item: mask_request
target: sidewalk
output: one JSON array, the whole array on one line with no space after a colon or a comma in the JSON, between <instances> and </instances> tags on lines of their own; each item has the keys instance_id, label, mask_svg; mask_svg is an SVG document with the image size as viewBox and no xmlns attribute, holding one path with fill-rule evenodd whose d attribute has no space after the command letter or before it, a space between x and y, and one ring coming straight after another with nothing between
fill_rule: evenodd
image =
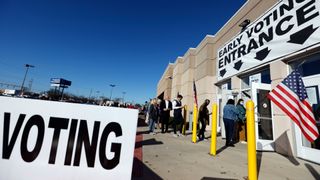
<instances>
[{"instance_id":1,"label":"sidewalk","mask_svg":"<svg viewBox=\"0 0 320 180\"><path fill-rule=\"evenodd\" d=\"M165 179L176 180L174 179L189 180L209 180L242 179L246 179L247 175L247 145L239 143L232 147L224 148L225 141L220 137L217 138L217 157L209 156L210 144L210 139L207 141L202 141L195 144L191 143L191 135L175 137L170 133L164 134L158 133L154 135L145 134L147 127L138 127L138 134L143 134L143 140L139 143L143 150L142 162L139 168L142 176L131 178L136 180ZM309 162L299 159L286 157L274 152L258 152L257 155L258 180L307 180L320 179L320 165ZM211 134L209 131L205 133L207 137Z\"/></svg>"}]
</instances>

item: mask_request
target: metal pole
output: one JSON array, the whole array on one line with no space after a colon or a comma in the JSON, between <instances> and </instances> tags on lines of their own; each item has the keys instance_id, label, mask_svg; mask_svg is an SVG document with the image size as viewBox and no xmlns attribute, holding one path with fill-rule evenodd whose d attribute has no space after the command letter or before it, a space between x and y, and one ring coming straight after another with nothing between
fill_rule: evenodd
<instances>
[{"instance_id":1,"label":"metal pole","mask_svg":"<svg viewBox=\"0 0 320 180\"><path fill-rule=\"evenodd\" d=\"M212 120L211 124L212 122L211 137L211 142L210 155L211 155L215 156L216 154L216 142L217 126L217 104L214 104L212 107Z\"/></svg>"},{"instance_id":2,"label":"metal pole","mask_svg":"<svg viewBox=\"0 0 320 180\"><path fill-rule=\"evenodd\" d=\"M28 71L30 67L33 68L34 66L33 65L25 64L26 70L23 81L21 87L20 92L21 90L20 94L22 95L24 90L24 85L27 75Z\"/></svg>"},{"instance_id":3,"label":"metal pole","mask_svg":"<svg viewBox=\"0 0 320 180\"><path fill-rule=\"evenodd\" d=\"M256 150L255 123L254 108L254 104L252 100L249 100L246 104L247 125L247 143L248 153L247 151L248 157L248 179L253 180L257 180L257 165Z\"/></svg>"},{"instance_id":4,"label":"metal pole","mask_svg":"<svg viewBox=\"0 0 320 180\"><path fill-rule=\"evenodd\" d=\"M110 102L112 100L112 96L113 88L117 85L111 84L110 83L111 88L110 97Z\"/></svg>"},{"instance_id":5,"label":"metal pole","mask_svg":"<svg viewBox=\"0 0 320 180\"><path fill-rule=\"evenodd\" d=\"M90 89L90 91L88 99L90 100L92 92L92 89Z\"/></svg>"},{"instance_id":6,"label":"metal pole","mask_svg":"<svg viewBox=\"0 0 320 180\"><path fill-rule=\"evenodd\" d=\"M127 92L122 92L123 95L122 100L124 104L124 97L126 93Z\"/></svg>"},{"instance_id":7,"label":"metal pole","mask_svg":"<svg viewBox=\"0 0 320 180\"><path fill-rule=\"evenodd\" d=\"M24 77L21 87L21 91L20 89L21 92L20 92L22 96L23 92L24 88L23 88L25 81L28 71L29 67L27 67Z\"/></svg>"}]
</instances>

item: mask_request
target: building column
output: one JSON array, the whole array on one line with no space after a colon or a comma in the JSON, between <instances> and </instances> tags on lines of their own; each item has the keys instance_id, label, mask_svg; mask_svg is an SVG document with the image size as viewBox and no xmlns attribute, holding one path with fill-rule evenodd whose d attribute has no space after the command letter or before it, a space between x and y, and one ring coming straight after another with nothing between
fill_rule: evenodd
<instances>
[{"instance_id":1,"label":"building column","mask_svg":"<svg viewBox=\"0 0 320 180\"><path fill-rule=\"evenodd\" d=\"M289 156L296 156L294 138L294 129L292 124L292 120L280 109L274 104L273 105L273 120L275 147L275 151L281 154L283 154ZM288 65L285 63L281 61L277 61L270 63L270 67L271 83L272 89L276 87L288 74Z\"/></svg>"}]
</instances>

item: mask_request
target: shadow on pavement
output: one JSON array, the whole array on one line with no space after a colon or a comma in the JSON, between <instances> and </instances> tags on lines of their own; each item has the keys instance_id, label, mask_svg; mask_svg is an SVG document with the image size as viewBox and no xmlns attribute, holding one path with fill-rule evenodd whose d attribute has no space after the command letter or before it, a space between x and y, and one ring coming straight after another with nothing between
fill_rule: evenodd
<instances>
[{"instance_id":1,"label":"shadow on pavement","mask_svg":"<svg viewBox=\"0 0 320 180\"><path fill-rule=\"evenodd\" d=\"M154 138L146 140L145 140L138 142L136 142L135 148L139 148L143 146L150 145L159 145L164 143L162 141L158 141Z\"/></svg>"},{"instance_id":2,"label":"shadow on pavement","mask_svg":"<svg viewBox=\"0 0 320 180\"><path fill-rule=\"evenodd\" d=\"M220 178L208 177L204 177L200 180L236 180L238 179L226 178Z\"/></svg>"},{"instance_id":3,"label":"shadow on pavement","mask_svg":"<svg viewBox=\"0 0 320 180\"><path fill-rule=\"evenodd\" d=\"M279 154L288 159L292 164L296 166L300 165L300 163L294 157L294 155L292 151L291 146L289 142L290 142L287 134L287 131L285 132L275 140L275 144L277 144L276 149L278 154ZM283 142L287 142L288 143L283 143ZM279 143L276 143L277 142Z\"/></svg>"},{"instance_id":4,"label":"shadow on pavement","mask_svg":"<svg viewBox=\"0 0 320 180\"><path fill-rule=\"evenodd\" d=\"M160 180L164 179L162 178L158 175L152 170L142 162L139 159L135 158L134 161L135 164L136 162L136 167L142 168L142 171L139 171L143 173L141 174L136 174L135 171L133 171L132 176L132 180L151 180L149 179L156 180Z\"/></svg>"},{"instance_id":5,"label":"shadow on pavement","mask_svg":"<svg viewBox=\"0 0 320 180\"><path fill-rule=\"evenodd\" d=\"M320 179L320 174L309 164L305 164L306 167L313 176L315 179Z\"/></svg>"},{"instance_id":6,"label":"shadow on pavement","mask_svg":"<svg viewBox=\"0 0 320 180\"><path fill-rule=\"evenodd\" d=\"M257 151L256 155L257 159L257 177L259 177L260 170L262 162L262 156L263 152L261 151Z\"/></svg>"},{"instance_id":7,"label":"shadow on pavement","mask_svg":"<svg viewBox=\"0 0 320 180\"><path fill-rule=\"evenodd\" d=\"M223 151L224 150L228 148L227 146L224 146L222 147L216 151L216 155L217 155Z\"/></svg>"},{"instance_id":8,"label":"shadow on pavement","mask_svg":"<svg viewBox=\"0 0 320 180\"><path fill-rule=\"evenodd\" d=\"M288 159L293 165L298 166L301 164L295 159L297 158L295 158L291 155L287 156L289 155L286 155L279 153L280 155ZM290 151L289 149L288 151Z\"/></svg>"}]
</instances>

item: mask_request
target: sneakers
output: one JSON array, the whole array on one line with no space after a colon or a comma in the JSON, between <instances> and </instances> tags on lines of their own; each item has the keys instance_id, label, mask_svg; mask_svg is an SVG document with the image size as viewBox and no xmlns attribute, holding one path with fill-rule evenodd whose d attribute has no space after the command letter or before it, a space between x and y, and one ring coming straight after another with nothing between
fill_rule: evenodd
<instances>
[{"instance_id":1,"label":"sneakers","mask_svg":"<svg viewBox=\"0 0 320 180\"><path fill-rule=\"evenodd\" d=\"M178 137L178 135L177 134L173 134L173 137Z\"/></svg>"}]
</instances>

